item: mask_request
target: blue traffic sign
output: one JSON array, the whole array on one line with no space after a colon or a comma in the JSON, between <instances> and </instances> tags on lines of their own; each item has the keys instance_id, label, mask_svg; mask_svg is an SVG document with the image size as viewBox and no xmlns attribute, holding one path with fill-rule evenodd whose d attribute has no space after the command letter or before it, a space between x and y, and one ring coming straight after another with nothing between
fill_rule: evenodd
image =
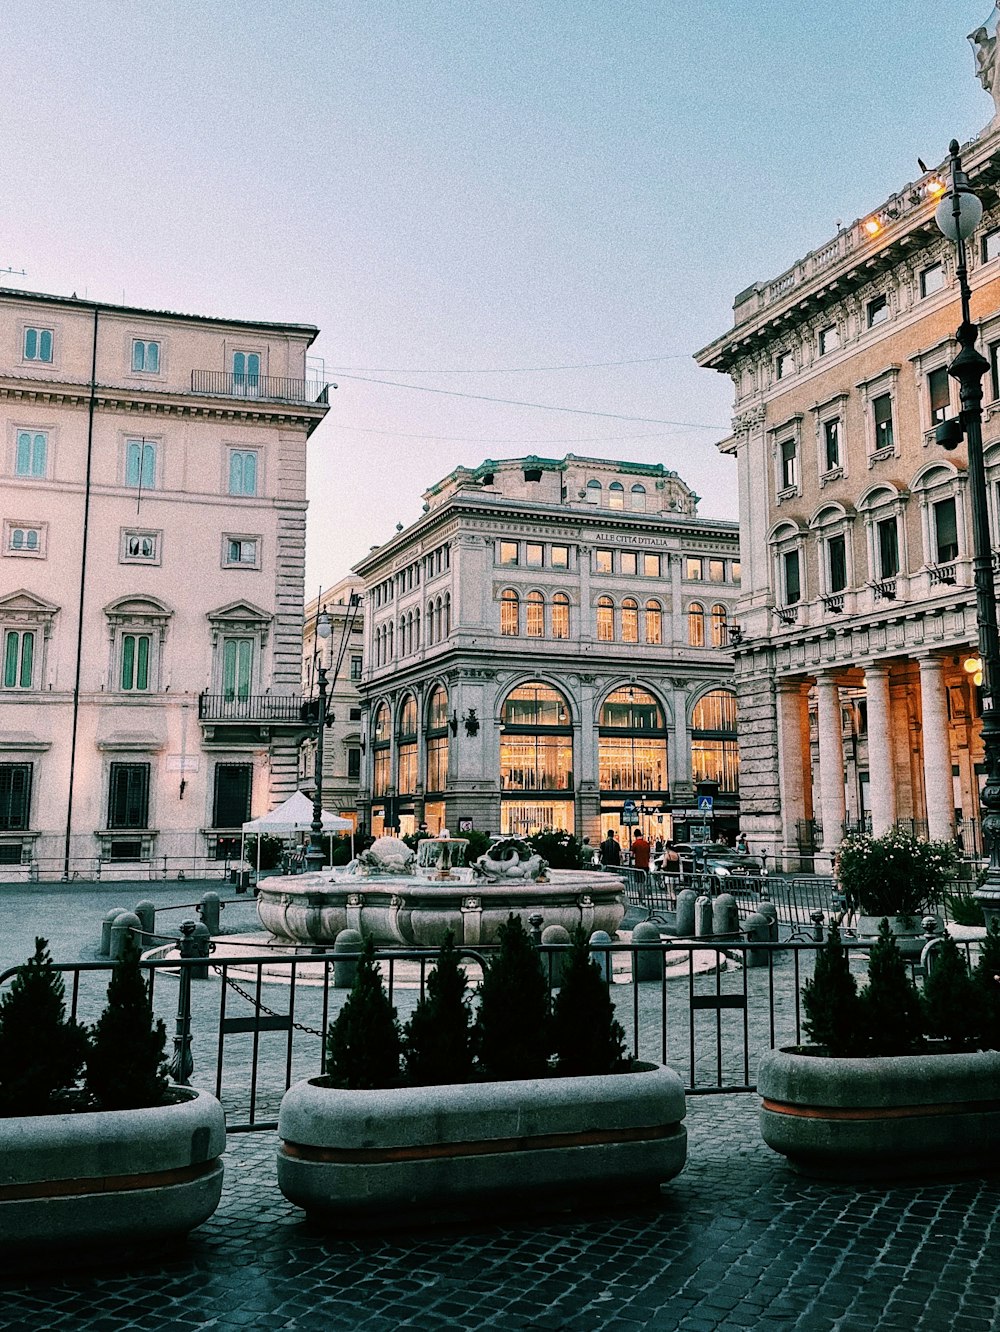
<instances>
[{"instance_id":1,"label":"blue traffic sign","mask_svg":"<svg viewBox=\"0 0 1000 1332\"><path fill-rule=\"evenodd\" d=\"M712 812L714 805L714 797L710 795L700 795L698 798L698 810L702 812Z\"/></svg>"}]
</instances>

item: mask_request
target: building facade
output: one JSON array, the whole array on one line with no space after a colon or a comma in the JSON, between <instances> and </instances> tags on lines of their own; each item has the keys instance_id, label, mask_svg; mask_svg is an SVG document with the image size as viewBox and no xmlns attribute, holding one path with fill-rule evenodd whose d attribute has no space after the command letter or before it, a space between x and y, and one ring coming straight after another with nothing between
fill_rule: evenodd
<instances>
[{"instance_id":1,"label":"building facade","mask_svg":"<svg viewBox=\"0 0 1000 1332\"><path fill-rule=\"evenodd\" d=\"M718 782L719 828L734 832L737 798L736 715L727 627L741 576L736 525L698 518L697 498L676 474L661 467L568 456L560 460L524 458L459 469L426 492L424 515L355 566L365 585L361 814L376 832L385 825L526 833L552 827L598 840L609 827L620 830L627 803L635 806L641 825L654 836L683 836L694 811L696 781Z\"/></svg>"},{"instance_id":2,"label":"building facade","mask_svg":"<svg viewBox=\"0 0 1000 1332\"><path fill-rule=\"evenodd\" d=\"M935 426L959 412L958 386L946 370L959 348L954 336L960 319L954 250L932 220L946 177L930 171L770 282L756 283L736 297L733 328L697 355L700 365L731 375L735 390L734 434L718 446L738 463L743 574L738 610L741 641L736 653L744 829L793 869L816 850L826 865L846 829L871 827L879 834L897 823L978 851L979 790L983 777L976 670L978 662L971 519L965 445L949 453L935 443ZM973 317L981 322L982 349L989 358L984 429L994 550L1000 549L1000 150L997 122L963 150L963 161L987 211L969 251Z\"/></svg>"},{"instance_id":3,"label":"building facade","mask_svg":"<svg viewBox=\"0 0 1000 1332\"><path fill-rule=\"evenodd\" d=\"M0 289L0 413L2 417L0 573L0 855L5 873L44 876L177 873L232 850L244 819L263 812L295 790L300 736L306 441L327 410L325 386L307 382L307 350L318 331L311 326L212 319Z\"/></svg>"},{"instance_id":4,"label":"building facade","mask_svg":"<svg viewBox=\"0 0 1000 1332\"><path fill-rule=\"evenodd\" d=\"M356 823L358 794L361 777L361 737L362 701L359 693L363 670L363 584L355 576L348 576L306 603L303 643L302 680L304 697L310 701L318 701L318 665L326 667L328 685L327 718L323 755L322 808ZM303 742L300 753L299 787L312 795L315 783L315 727ZM317 633L317 620L322 609L330 620L330 635L325 639Z\"/></svg>"}]
</instances>

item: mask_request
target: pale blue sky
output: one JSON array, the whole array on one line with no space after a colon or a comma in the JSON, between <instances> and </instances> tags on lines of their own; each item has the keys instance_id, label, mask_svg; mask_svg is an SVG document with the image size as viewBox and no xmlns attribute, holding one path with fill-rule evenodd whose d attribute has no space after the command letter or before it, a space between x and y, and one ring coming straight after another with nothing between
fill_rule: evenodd
<instances>
[{"instance_id":1,"label":"pale blue sky","mask_svg":"<svg viewBox=\"0 0 1000 1332\"><path fill-rule=\"evenodd\" d=\"M20 0L0 13L3 220L0 265L29 270L19 286L202 313L317 323L323 331L315 349L339 384L330 415L311 441L308 589L334 581L370 548L419 515L421 491L456 466L494 457L571 452L666 463L695 486L706 516L736 517L735 475L712 447L730 419L729 381L695 368L690 354L729 326L733 294L756 279L771 276L920 173L915 158L940 163L951 137L968 138L988 122L993 106L975 81L966 33L987 18L989 0L755 1L741 5L714 0L285 0L281 3L166 0L144 11L104 1ZM606 413L608 418L543 411L373 384L347 377L350 371L442 389ZM526 373L416 373L560 366L668 356L638 364ZM708 424L701 430L613 419L614 415Z\"/></svg>"}]
</instances>

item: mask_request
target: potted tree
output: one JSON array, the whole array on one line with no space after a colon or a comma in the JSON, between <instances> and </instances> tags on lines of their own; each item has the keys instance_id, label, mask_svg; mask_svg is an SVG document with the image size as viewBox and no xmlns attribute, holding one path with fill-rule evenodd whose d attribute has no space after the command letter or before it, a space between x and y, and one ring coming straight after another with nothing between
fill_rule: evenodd
<instances>
[{"instance_id":1,"label":"potted tree","mask_svg":"<svg viewBox=\"0 0 1000 1332\"><path fill-rule=\"evenodd\" d=\"M802 995L808 1045L766 1053L758 1070L762 1134L766 1142L803 1173L832 1176L919 1175L935 1172L980 1170L1000 1163L1000 930L992 925L972 975L954 941L947 937L938 944L937 961L920 994L886 920L882 921L877 942L870 951L868 984L859 990L837 930L833 928Z\"/></svg>"},{"instance_id":2,"label":"potted tree","mask_svg":"<svg viewBox=\"0 0 1000 1332\"><path fill-rule=\"evenodd\" d=\"M683 1086L672 1069L628 1061L608 991L581 931L573 942L553 1012L538 955L518 917L511 915L502 930L498 951L485 965L475 1016L457 951L449 937L427 982L426 993L402 1033L381 985L372 942L366 941L352 992L330 1030L326 1075L297 1083L283 1097L279 1118L278 1182L286 1198L340 1226L398 1224L402 1218L453 1219L503 1207L556 1207L646 1196L683 1169L686 1153ZM379 1046L363 1062L355 1045Z\"/></svg>"},{"instance_id":3,"label":"potted tree","mask_svg":"<svg viewBox=\"0 0 1000 1332\"><path fill-rule=\"evenodd\" d=\"M888 919L893 933L903 940L920 941L902 945L906 953L919 953L921 945L921 918L939 908L957 866L957 853L950 843L922 839L903 829L895 828L878 837L867 834L850 834L843 840L837 854L837 876L848 912L857 917L857 932L863 937L875 937L883 918Z\"/></svg>"},{"instance_id":4,"label":"potted tree","mask_svg":"<svg viewBox=\"0 0 1000 1332\"><path fill-rule=\"evenodd\" d=\"M45 939L37 939L34 957L21 969L0 1001L0 1247L9 1254L57 1246L140 1241L186 1233L213 1213L221 1195L226 1126L220 1104L207 1093L169 1084L164 1061L165 1029L153 1016L148 989L140 972L138 948L130 938L112 974L106 1008L91 1033L66 1016L63 978L52 964Z\"/></svg>"}]
</instances>

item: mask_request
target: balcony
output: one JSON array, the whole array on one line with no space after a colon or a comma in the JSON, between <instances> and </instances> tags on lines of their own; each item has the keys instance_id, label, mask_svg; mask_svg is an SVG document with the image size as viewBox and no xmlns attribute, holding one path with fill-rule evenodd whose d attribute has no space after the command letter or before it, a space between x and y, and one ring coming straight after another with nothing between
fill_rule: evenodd
<instances>
[{"instance_id":1,"label":"balcony","mask_svg":"<svg viewBox=\"0 0 1000 1332\"><path fill-rule=\"evenodd\" d=\"M942 585L955 585L957 581L957 568L955 562L952 562L929 567L929 582L931 587Z\"/></svg>"},{"instance_id":2,"label":"balcony","mask_svg":"<svg viewBox=\"0 0 1000 1332\"><path fill-rule=\"evenodd\" d=\"M880 580L873 581L868 584L872 591L875 602L896 600L897 590L897 578L893 576Z\"/></svg>"},{"instance_id":3,"label":"balcony","mask_svg":"<svg viewBox=\"0 0 1000 1332\"><path fill-rule=\"evenodd\" d=\"M842 591L834 594L825 595L821 597L821 601L826 614L843 614L845 607L845 595Z\"/></svg>"},{"instance_id":4,"label":"balcony","mask_svg":"<svg viewBox=\"0 0 1000 1332\"><path fill-rule=\"evenodd\" d=\"M273 723L303 725L309 724L303 718L304 701L300 695L279 695L273 694L234 696L203 693L199 697L198 721L251 724L256 725Z\"/></svg>"},{"instance_id":5,"label":"balcony","mask_svg":"<svg viewBox=\"0 0 1000 1332\"><path fill-rule=\"evenodd\" d=\"M791 626L797 623L798 619L798 610L795 604L775 607L775 612L780 622L786 626Z\"/></svg>"},{"instance_id":6,"label":"balcony","mask_svg":"<svg viewBox=\"0 0 1000 1332\"><path fill-rule=\"evenodd\" d=\"M308 404L327 404L329 385L321 381L282 377L201 370L192 370L191 393L251 401Z\"/></svg>"}]
</instances>

